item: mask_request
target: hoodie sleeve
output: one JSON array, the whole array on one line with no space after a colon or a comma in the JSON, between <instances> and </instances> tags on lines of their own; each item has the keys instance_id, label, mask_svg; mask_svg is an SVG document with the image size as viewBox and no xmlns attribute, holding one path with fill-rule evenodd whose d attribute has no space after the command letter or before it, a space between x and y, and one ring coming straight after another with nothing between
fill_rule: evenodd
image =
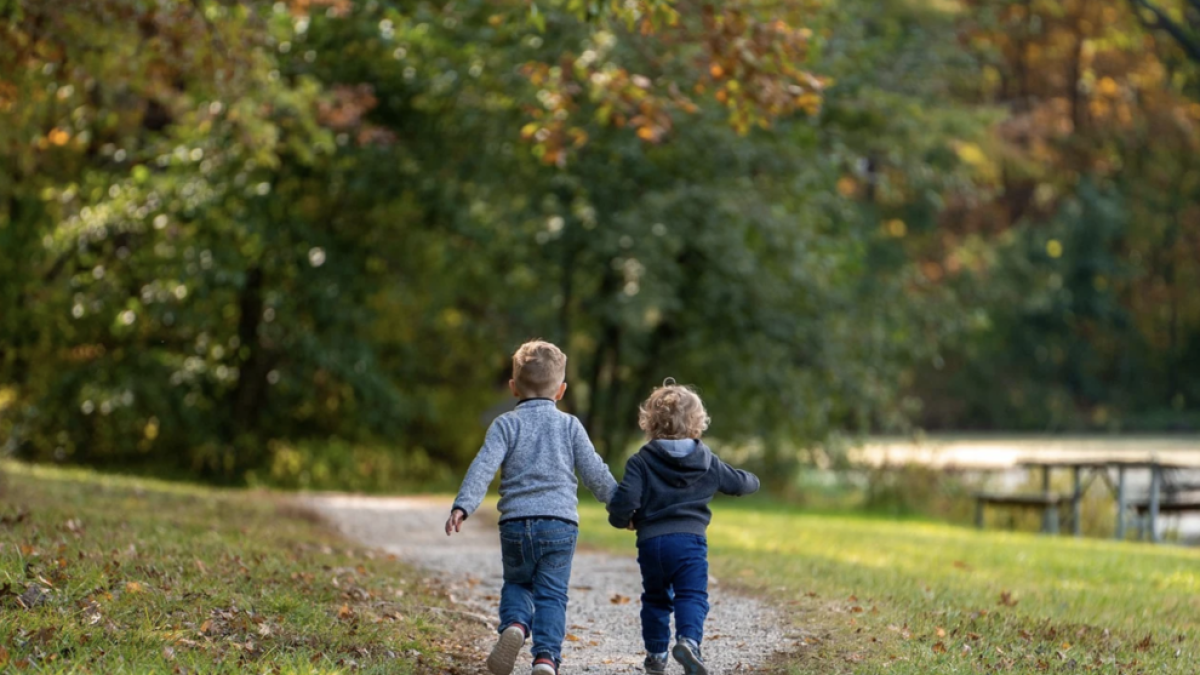
<instances>
[{"instance_id":1,"label":"hoodie sleeve","mask_svg":"<svg viewBox=\"0 0 1200 675\"><path fill-rule=\"evenodd\" d=\"M644 483L644 464L636 454L629 459L626 465L624 477L608 506L610 525L623 530L628 527L635 512L642 507L641 501Z\"/></svg>"},{"instance_id":2,"label":"hoodie sleeve","mask_svg":"<svg viewBox=\"0 0 1200 675\"><path fill-rule=\"evenodd\" d=\"M608 467L596 452L594 447L582 425L575 417L574 422L573 449L575 466L584 484L598 500L607 505L616 489L617 484Z\"/></svg>"},{"instance_id":3,"label":"hoodie sleeve","mask_svg":"<svg viewBox=\"0 0 1200 675\"><path fill-rule=\"evenodd\" d=\"M497 418L489 427L482 446L469 468L454 503L453 508L462 510L469 516L477 509L486 495L488 488L505 458L508 448L508 435L502 423L502 418Z\"/></svg>"},{"instance_id":4,"label":"hoodie sleeve","mask_svg":"<svg viewBox=\"0 0 1200 675\"><path fill-rule=\"evenodd\" d=\"M714 456L714 460L717 461L720 481L719 492L734 496L743 496L757 492L760 486L760 481L754 474L740 469L735 469Z\"/></svg>"}]
</instances>

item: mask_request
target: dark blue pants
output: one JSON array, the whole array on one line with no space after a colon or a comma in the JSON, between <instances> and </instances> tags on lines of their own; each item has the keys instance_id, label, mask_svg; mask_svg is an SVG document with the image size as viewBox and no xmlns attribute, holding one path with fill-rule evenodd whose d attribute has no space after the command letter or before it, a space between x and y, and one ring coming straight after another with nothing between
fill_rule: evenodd
<instances>
[{"instance_id":1,"label":"dark blue pants","mask_svg":"<svg viewBox=\"0 0 1200 675\"><path fill-rule=\"evenodd\" d=\"M561 649L565 634L569 581L579 528L566 522L549 519L524 519L500 523L500 532L504 580L500 604L500 631L515 623L523 624L532 634L532 652L535 657L548 656L557 663L561 663Z\"/></svg>"},{"instance_id":2,"label":"dark blue pants","mask_svg":"<svg viewBox=\"0 0 1200 675\"><path fill-rule=\"evenodd\" d=\"M703 628L709 609L707 588L708 578L707 543L705 536L679 533L659 536L638 543L638 561L642 573L644 589L641 614L643 635L646 650L650 653L668 652L671 637L670 624L671 614L675 614L676 636L689 638L700 644L703 638Z\"/></svg>"}]
</instances>

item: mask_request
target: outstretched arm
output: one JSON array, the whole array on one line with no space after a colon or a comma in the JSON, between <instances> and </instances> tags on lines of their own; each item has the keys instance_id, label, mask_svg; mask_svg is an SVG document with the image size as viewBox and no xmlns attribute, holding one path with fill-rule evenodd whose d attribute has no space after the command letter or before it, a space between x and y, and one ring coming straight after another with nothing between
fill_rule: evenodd
<instances>
[{"instance_id":1,"label":"outstretched arm","mask_svg":"<svg viewBox=\"0 0 1200 675\"><path fill-rule=\"evenodd\" d=\"M752 473L739 469L734 468L714 457L718 464L719 478L720 476L719 492L734 496L744 496L758 491L760 484L759 479Z\"/></svg>"},{"instance_id":2,"label":"outstretched arm","mask_svg":"<svg viewBox=\"0 0 1200 675\"><path fill-rule=\"evenodd\" d=\"M488 488L506 456L508 444L506 431L497 418L489 428L482 446L469 468L454 503L450 517L446 525L447 536L460 530L461 523L478 508L485 496Z\"/></svg>"},{"instance_id":3,"label":"outstretched arm","mask_svg":"<svg viewBox=\"0 0 1200 675\"><path fill-rule=\"evenodd\" d=\"M636 455L627 462L624 477L608 506L610 524L619 529L629 529L634 513L642 507L641 500L644 482L644 464Z\"/></svg>"},{"instance_id":4,"label":"outstretched arm","mask_svg":"<svg viewBox=\"0 0 1200 675\"><path fill-rule=\"evenodd\" d=\"M608 504L613 494L617 488L617 484L608 467L597 453L581 423L576 418L574 422L573 449L575 466L584 484L594 495L602 503Z\"/></svg>"}]
</instances>

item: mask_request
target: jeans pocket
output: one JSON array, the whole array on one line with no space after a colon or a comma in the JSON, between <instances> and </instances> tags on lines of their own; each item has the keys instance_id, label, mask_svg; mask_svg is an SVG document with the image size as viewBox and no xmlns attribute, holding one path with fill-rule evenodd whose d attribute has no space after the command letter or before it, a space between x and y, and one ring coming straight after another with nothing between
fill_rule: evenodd
<instances>
[{"instance_id":1,"label":"jeans pocket","mask_svg":"<svg viewBox=\"0 0 1200 675\"><path fill-rule=\"evenodd\" d=\"M577 535L571 534L564 537L557 537L552 539L538 540L539 552L539 564L549 569L562 569L570 567L573 559L573 555L576 547Z\"/></svg>"},{"instance_id":2,"label":"jeans pocket","mask_svg":"<svg viewBox=\"0 0 1200 675\"><path fill-rule=\"evenodd\" d=\"M509 570L517 570L525 565L525 557L523 549L523 538L518 536L509 536L501 534L501 546L502 560L507 577Z\"/></svg>"}]
</instances>

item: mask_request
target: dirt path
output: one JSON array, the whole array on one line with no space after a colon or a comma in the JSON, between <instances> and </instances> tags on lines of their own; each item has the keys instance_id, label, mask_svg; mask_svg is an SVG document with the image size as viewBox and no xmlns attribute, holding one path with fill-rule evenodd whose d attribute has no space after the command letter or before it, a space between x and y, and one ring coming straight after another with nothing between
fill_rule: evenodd
<instances>
[{"instance_id":1,"label":"dirt path","mask_svg":"<svg viewBox=\"0 0 1200 675\"><path fill-rule=\"evenodd\" d=\"M498 532L493 519L479 513L467 522L462 533L448 539L442 530L451 502L432 498L373 498L354 496L323 496L310 498L310 504L347 535L367 545L381 548L440 576L461 610L495 626L500 588L502 584ZM568 612L568 639L563 648L563 673L640 673L643 654L639 617L640 573L632 555L618 556L580 551L574 561ZM784 635L784 623L774 610L758 600L724 590L718 580L710 581L711 612L706 625L705 656L712 674L761 672L772 655L793 642ZM526 651L515 673L523 673L531 659ZM491 648L491 637L478 644L481 655ZM669 673L683 672L673 662Z\"/></svg>"}]
</instances>

